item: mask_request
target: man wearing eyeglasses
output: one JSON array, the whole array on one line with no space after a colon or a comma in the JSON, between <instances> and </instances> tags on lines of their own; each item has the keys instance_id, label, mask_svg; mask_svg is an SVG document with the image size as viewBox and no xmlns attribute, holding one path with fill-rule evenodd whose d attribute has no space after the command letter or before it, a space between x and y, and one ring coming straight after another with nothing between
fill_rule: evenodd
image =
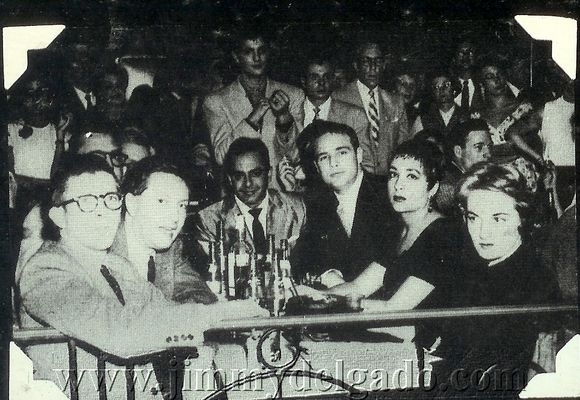
<instances>
[{"instance_id":1,"label":"man wearing eyeglasses","mask_svg":"<svg viewBox=\"0 0 580 400\"><path fill-rule=\"evenodd\" d=\"M454 95L455 91L449 74L442 71L433 74L430 81L431 87L432 101L428 108L417 117L411 129L413 135L422 130L426 129L435 130L442 133L445 138L456 128L458 124L469 118L469 113L454 103Z\"/></svg>"},{"instance_id":2,"label":"man wearing eyeglasses","mask_svg":"<svg viewBox=\"0 0 580 400\"><path fill-rule=\"evenodd\" d=\"M362 41L356 48L356 59L353 64L357 75L357 79L332 94L333 98L361 107L366 111L369 124L369 137L371 151L372 168L369 172L385 176L388 172L388 161L392 152L397 145L410 138L407 117L404 105L401 100L391 95L379 85L386 67L385 55L379 44L375 41Z\"/></svg>"},{"instance_id":3,"label":"man wearing eyeglasses","mask_svg":"<svg viewBox=\"0 0 580 400\"><path fill-rule=\"evenodd\" d=\"M231 193L222 200L209 206L197 214L195 221L195 235L204 251L208 253L208 243L219 239L217 232L217 223L223 220L228 248L233 243L239 230L243 229L252 252L267 254L267 235L274 234L277 240L288 239L291 246L298 236L305 219L305 207L301 198L292 193L283 193L273 189L267 189L271 168L267 146L259 139L240 138L232 143L224 159L224 167Z\"/></svg>"},{"instance_id":4,"label":"man wearing eyeglasses","mask_svg":"<svg viewBox=\"0 0 580 400\"><path fill-rule=\"evenodd\" d=\"M188 303L181 305L171 301L154 285L142 277L137 269L125 258L108 251L114 240L121 217L122 196L118 192L118 186L107 164L96 156L73 156L54 178L50 209L48 215L57 228L59 238L55 241L48 240L23 268L17 270L16 281L19 287L23 306L22 325L30 328L42 324L52 327L77 340L78 348L77 360L79 371L94 370L95 366L106 374L111 369L120 371L118 378L111 382L107 378L106 387L109 398L125 398L128 389L126 379L130 382L140 370L151 371L147 365L136 366L134 373L124 367L128 363L146 364L148 358L121 360L179 347L191 348L203 343L203 333L220 318L233 318L240 315L249 316L268 315L250 300L206 305ZM27 352L34 361L36 379L55 379L59 368L67 368L66 344L32 346ZM162 389L164 396L166 390L157 386L158 374L145 382L138 380L133 389L136 399L153 399ZM89 380L79 380L79 394L87 398L95 398L95 384ZM168 232L164 238L173 236Z\"/></svg>"}]
</instances>

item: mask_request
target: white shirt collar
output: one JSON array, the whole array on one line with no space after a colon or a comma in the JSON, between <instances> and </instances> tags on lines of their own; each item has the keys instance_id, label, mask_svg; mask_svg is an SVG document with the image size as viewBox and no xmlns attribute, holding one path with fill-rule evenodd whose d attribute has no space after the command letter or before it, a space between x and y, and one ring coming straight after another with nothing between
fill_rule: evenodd
<instances>
[{"instance_id":1,"label":"white shirt collar","mask_svg":"<svg viewBox=\"0 0 580 400\"><path fill-rule=\"evenodd\" d=\"M314 120L316 105L315 107L306 96L304 103L304 108L305 118L304 125L307 125ZM319 119L327 120L331 104L331 97L329 97L324 103L319 106Z\"/></svg>"},{"instance_id":2,"label":"white shirt collar","mask_svg":"<svg viewBox=\"0 0 580 400\"><path fill-rule=\"evenodd\" d=\"M73 87L79 99L83 105L85 109L87 108L87 104L86 95L89 94L93 107L96 103L96 99L93 93L91 92L85 92L80 89L76 87Z\"/></svg>"},{"instance_id":3,"label":"white shirt collar","mask_svg":"<svg viewBox=\"0 0 580 400\"><path fill-rule=\"evenodd\" d=\"M350 237L354 220L355 213L357 205L358 196L362 182L363 176L364 176L361 170L353 184L342 193L334 193L339 203L337 210L338 215L347 234Z\"/></svg>"},{"instance_id":4,"label":"white shirt collar","mask_svg":"<svg viewBox=\"0 0 580 400\"><path fill-rule=\"evenodd\" d=\"M449 111L445 112L440 109L439 108L439 112L446 126L448 125L451 118L455 110L455 105L453 105Z\"/></svg>"},{"instance_id":5,"label":"white shirt collar","mask_svg":"<svg viewBox=\"0 0 580 400\"><path fill-rule=\"evenodd\" d=\"M236 196L234 196L235 201L240 211L246 226L251 235L253 233L252 229L252 225L254 218L249 212L252 209L244 203ZM267 212L269 204L269 197L267 193L265 197L262 201L258 206L253 208L261 208L260 215L259 213L258 219L262 225L265 234L267 234L266 229L267 231ZM240 226L236 226L237 230L241 228ZM238 224L238 221L235 222Z\"/></svg>"},{"instance_id":6,"label":"white shirt collar","mask_svg":"<svg viewBox=\"0 0 580 400\"><path fill-rule=\"evenodd\" d=\"M364 84L359 80L356 82L365 112L367 113L367 117L370 121L369 104L371 100L371 97L369 93L370 89ZM372 91L374 94L375 101L377 106L377 111L379 119L381 114L379 102L380 102L379 97L379 86L376 86Z\"/></svg>"}]
</instances>

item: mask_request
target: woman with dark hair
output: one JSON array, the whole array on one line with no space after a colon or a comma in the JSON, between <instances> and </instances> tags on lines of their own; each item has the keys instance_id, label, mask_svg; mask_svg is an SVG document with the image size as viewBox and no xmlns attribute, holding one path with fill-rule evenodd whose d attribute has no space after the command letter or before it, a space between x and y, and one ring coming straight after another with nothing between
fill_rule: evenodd
<instances>
[{"instance_id":1,"label":"woman with dark hair","mask_svg":"<svg viewBox=\"0 0 580 400\"><path fill-rule=\"evenodd\" d=\"M462 180L458 186L457 197L464 215L471 243L464 248L463 275L465 285L463 306L476 306L526 305L550 303L559 300L559 289L554 276L541 262L529 240L533 219L533 211L530 192L522 175L515 168L486 163L475 166ZM511 317L507 319L497 318L480 318L462 321L456 327L453 345L439 351L446 361L434 367L439 382L442 377L453 377L453 371L463 371L467 374L477 371L485 371L469 389L480 389L484 383L495 394L505 396L507 391L514 391L513 396L526 384L526 376L540 328L529 319Z\"/></svg>"},{"instance_id":2,"label":"woman with dark hair","mask_svg":"<svg viewBox=\"0 0 580 400\"><path fill-rule=\"evenodd\" d=\"M382 288L385 300L362 305L366 308L376 307L378 311L409 309L420 307L446 306L452 298L450 292L453 288L456 249L461 242L460 228L451 220L446 218L432 207L433 198L438 190L442 166L442 155L438 148L431 142L413 139L400 145L394 153L390 166L388 178L388 194L391 205L400 218L400 230L393 243L385 243L384 257L373 262L354 280L330 288L327 292L357 298L367 298ZM429 346L432 342L424 345Z\"/></svg>"}]
</instances>

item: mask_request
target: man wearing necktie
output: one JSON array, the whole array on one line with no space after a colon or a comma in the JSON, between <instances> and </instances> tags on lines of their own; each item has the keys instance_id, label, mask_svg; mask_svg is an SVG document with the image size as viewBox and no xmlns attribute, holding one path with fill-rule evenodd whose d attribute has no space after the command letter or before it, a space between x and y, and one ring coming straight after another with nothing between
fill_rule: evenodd
<instances>
[{"instance_id":1,"label":"man wearing necktie","mask_svg":"<svg viewBox=\"0 0 580 400\"><path fill-rule=\"evenodd\" d=\"M325 120L345 124L353 128L356 132L364 154L363 167L371 171L373 167L371 160L372 155L370 147L369 132L369 124L364 109L331 97L333 79L335 67L331 61L323 56L311 57L305 64L301 83L305 94L305 98L298 121L300 131L315 120ZM305 159L306 149L310 139L299 133L297 141L300 157L307 181L315 174L311 160ZM279 164L278 173L285 189L291 192L294 188L292 182L296 181L296 169L285 168Z\"/></svg>"},{"instance_id":2,"label":"man wearing necktie","mask_svg":"<svg viewBox=\"0 0 580 400\"><path fill-rule=\"evenodd\" d=\"M203 343L205 331L221 318L233 318L240 315L249 316L268 315L251 301L240 301L205 305L192 303L180 304L170 300L160 289L148 282L128 260L107 250L113 242L120 219L123 200L112 172L104 160L96 156L71 156L63 162L62 169L53 177L49 217L58 232L57 241L47 240L31 259L16 271L16 280L21 298L21 319L23 327L50 326L77 341L78 371L96 370L104 380L99 385L99 398L153 399L161 397L159 391L168 392L157 385L162 377L156 374L144 382L135 371L136 385L131 386L131 365L136 364L135 370L151 371L150 357L134 358L180 347L189 352ZM34 378L57 380L65 377L54 373L68 368L66 344L32 345L27 350L35 365ZM79 381L79 398L96 398L94 382L90 379Z\"/></svg>"},{"instance_id":3,"label":"man wearing necktie","mask_svg":"<svg viewBox=\"0 0 580 400\"><path fill-rule=\"evenodd\" d=\"M388 161L392 152L397 145L410 138L409 128L404 103L396 97L392 96L378 85L385 71L387 61L379 43L375 40L364 40L356 48L356 59L353 64L358 78L332 94L333 98L355 105L365 110L369 126L368 139L360 142L363 147L366 142L370 142L368 152L363 148L363 166L366 171L385 176L388 172Z\"/></svg>"},{"instance_id":4,"label":"man wearing necktie","mask_svg":"<svg viewBox=\"0 0 580 400\"><path fill-rule=\"evenodd\" d=\"M330 287L333 283L332 277L338 274L348 281L357 276L384 248L388 248L389 238L396 230L391 228L396 220L386 195L386 180L382 177L374 176L363 171L362 166L363 153L354 130L348 126L327 121L315 121L302 132L312 137L312 145L309 149L317 171L323 184L319 191L309 198L307 204L307 221L291 256L291 263L294 275L300 277L308 273L321 276L322 283Z\"/></svg>"},{"instance_id":5,"label":"man wearing necktie","mask_svg":"<svg viewBox=\"0 0 580 400\"><path fill-rule=\"evenodd\" d=\"M456 93L455 102L465 113L469 113L481 106L481 94L477 91L478 85L474 79L476 66L476 52L474 44L469 41L462 41L457 47L451 62L455 82L457 82L459 91Z\"/></svg>"},{"instance_id":6,"label":"man wearing necktie","mask_svg":"<svg viewBox=\"0 0 580 400\"><path fill-rule=\"evenodd\" d=\"M273 189L267 189L271 167L267 147L260 139L240 138L232 143L224 160L224 167L229 185L229 193L224 199L209 206L198 213L195 220L195 237L207 254L209 241L218 241L217 224L223 220L226 233L226 245L228 249L239 236L239 230L244 228L247 244L252 251L264 255L267 251L267 235L274 234L277 241L288 238L291 248L297 238L304 223L305 215L305 207L301 198L291 193L283 193Z\"/></svg>"}]
</instances>

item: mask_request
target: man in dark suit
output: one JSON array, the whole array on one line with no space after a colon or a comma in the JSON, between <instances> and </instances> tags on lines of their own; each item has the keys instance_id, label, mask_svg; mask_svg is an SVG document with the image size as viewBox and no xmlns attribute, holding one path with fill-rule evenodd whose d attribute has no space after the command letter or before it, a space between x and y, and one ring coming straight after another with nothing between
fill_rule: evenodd
<instances>
[{"instance_id":1,"label":"man in dark suit","mask_svg":"<svg viewBox=\"0 0 580 400\"><path fill-rule=\"evenodd\" d=\"M467 112L479 109L482 105L483 101L479 85L475 78L477 66L475 62L476 58L476 49L474 44L467 40L459 42L451 61L451 71L454 80L458 87L459 91L455 98L455 103Z\"/></svg>"},{"instance_id":2,"label":"man in dark suit","mask_svg":"<svg viewBox=\"0 0 580 400\"><path fill-rule=\"evenodd\" d=\"M432 74L431 84L432 96L433 100L429 107L417 117L411 129L412 133L415 134L424 129L436 130L442 133L443 137L447 137L454 129L458 124L469 118L469 114L463 109L455 104L454 99L454 91L452 83L448 73L442 71Z\"/></svg>"},{"instance_id":3,"label":"man in dark suit","mask_svg":"<svg viewBox=\"0 0 580 400\"><path fill-rule=\"evenodd\" d=\"M361 164L362 153L356 133L348 126L326 121L315 121L303 130L305 134L311 135L313 156L316 168L325 187L319 194L307 202L307 222L291 256L293 274L299 278L304 277L307 273L316 276L321 276L322 283L329 287L339 282L335 279L337 274L347 281L352 280L378 256L391 248L390 244L395 220L387 199L386 181L380 185L376 178L363 172Z\"/></svg>"},{"instance_id":4,"label":"man in dark suit","mask_svg":"<svg viewBox=\"0 0 580 400\"><path fill-rule=\"evenodd\" d=\"M331 94L333 98L349 103L364 109L366 112L369 124L369 139L372 145L371 150L372 172L381 175L386 175L388 171L388 164L391 153L397 145L410 138L407 117L403 102L390 94L379 86L379 81L385 70L386 60L379 44L373 41L361 42L357 49L354 67L357 74L357 79Z\"/></svg>"}]
</instances>

